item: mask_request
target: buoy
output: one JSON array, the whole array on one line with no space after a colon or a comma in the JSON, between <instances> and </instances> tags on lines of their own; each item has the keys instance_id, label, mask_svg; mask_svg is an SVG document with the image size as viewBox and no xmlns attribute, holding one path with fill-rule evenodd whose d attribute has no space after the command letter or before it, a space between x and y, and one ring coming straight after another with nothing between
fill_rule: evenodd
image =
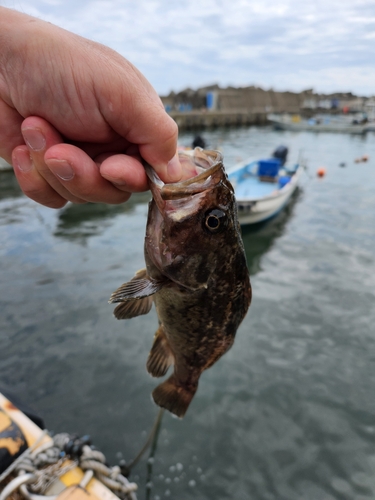
<instances>
[{"instance_id":1,"label":"buoy","mask_svg":"<svg viewBox=\"0 0 375 500\"><path fill-rule=\"evenodd\" d=\"M319 167L317 170L317 176L320 177L324 177L324 176L326 173L326 169L323 167Z\"/></svg>"},{"instance_id":2,"label":"buoy","mask_svg":"<svg viewBox=\"0 0 375 500\"><path fill-rule=\"evenodd\" d=\"M362 157L354 159L355 163L367 162L369 158L369 156L367 155L363 155Z\"/></svg>"}]
</instances>

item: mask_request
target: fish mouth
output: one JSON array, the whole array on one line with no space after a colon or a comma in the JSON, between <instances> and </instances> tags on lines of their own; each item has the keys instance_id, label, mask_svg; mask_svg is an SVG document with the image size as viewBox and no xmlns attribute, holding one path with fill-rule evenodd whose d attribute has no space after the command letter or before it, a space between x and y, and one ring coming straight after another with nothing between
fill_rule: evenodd
<instances>
[{"instance_id":1,"label":"fish mouth","mask_svg":"<svg viewBox=\"0 0 375 500\"><path fill-rule=\"evenodd\" d=\"M204 150L198 147L193 150L179 152L179 158L183 167L187 162L191 168L192 164L196 168L197 175L185 180L176 183L164 184L161 180L152 167L146 163L144 165L154 199L160 211L164 210L166 201L173 200L181 200L203 192L210 188L215 184L219 182L221 176L215 178L214 174L223 168L223 157L220 151L212 150Z\"/></svg>"}]
</instances>

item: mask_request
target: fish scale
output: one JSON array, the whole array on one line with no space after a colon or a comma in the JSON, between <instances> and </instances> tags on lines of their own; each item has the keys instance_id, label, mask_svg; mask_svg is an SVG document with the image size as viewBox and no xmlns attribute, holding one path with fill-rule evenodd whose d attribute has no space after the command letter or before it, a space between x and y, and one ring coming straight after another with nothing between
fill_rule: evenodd
<instances>
[{"instance_id":1,"label":"fish scale","mask_svg":"<svg viewBox=\"0 0 375 500\"><path fill-rule=\"evenodd\" d=\"M128 319L141 314L147 314L155 303L159 324L147 363L147 369L152 376L161 377L173 364L173 373L152 392L155 403L179 417L184 416L197 389L201 373L214 364L233 344L236 332L246 314L251 302L251 288L244 249L237 217L237 211L233 188L225 173L221 152L197 149L191 152L180 152L181 165L196 166L197 175L187 180L165 186L150 166L145 165L153 198L149 205L144 249L145 253L146 268L137 272L130 282L124 284L111 295L110 302L120 303L113 312L118 319Z\"/></svg>"}]
</instances>

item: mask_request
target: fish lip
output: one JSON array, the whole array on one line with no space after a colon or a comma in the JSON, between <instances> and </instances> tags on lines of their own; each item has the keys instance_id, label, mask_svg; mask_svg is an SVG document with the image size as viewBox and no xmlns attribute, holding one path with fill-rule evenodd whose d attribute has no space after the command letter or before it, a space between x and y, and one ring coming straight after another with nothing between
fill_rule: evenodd
<instances>
[{"instance_id":1,"label":"fish lip","mask_svg":"<svg viewBox=\"0 0 375 500\"><path fill-rule=\"evenodd\" d=\"M165 184L150 165L144 162L144 167L149 180L149 186L152 193L155 210L149 211L149 222L146 231L146 246L149 250L148 254L151 261L159 271L169 277L165 272L166 268L172 263L174 255L167 255L165 244L157 238L158 233L172 221L181 220L200 209L205 193L221 183L223 172L223 157L219 151L207 151L197 147L196 150L178 153L191 161L193 156L193 163L203 170L198 175L177 183ZM189 287L170 278L181 287L191 292L198 291L193 288Z\"/></svg>"},{"instance_id":2,"label":"fish lip","mask_svg":"<svg viewBox=\"0 0 375 500\"><path fill-rule=\"evenodd\" d=\"M144 165L149 180L149 184L155 201L160 211L163 212L165 208L165 202L169 200L183 199L202 192L213 186L212 185L210 177L222 167L223 161L223 157L221 152L214 150L204 150L201 148L196 148L191 151L185 151L179 152L179 157L192 158L194 163L199 167L205 169L197 175L188 179L175 183L165 184L159 177L151 166L145 162ZM210 164L208 168L202 165L204 162Z\"/></svg>"}]
</instances>

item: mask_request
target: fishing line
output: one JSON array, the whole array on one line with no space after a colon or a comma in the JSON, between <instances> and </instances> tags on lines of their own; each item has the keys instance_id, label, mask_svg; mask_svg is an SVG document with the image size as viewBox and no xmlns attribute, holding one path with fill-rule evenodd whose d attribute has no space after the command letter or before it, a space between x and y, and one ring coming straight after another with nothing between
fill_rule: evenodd
<instances>
[{"instance_id":1,"label":"fishing line","mask_svg":"<svg viewBox=\"0 0 375 500\"><path fill-rule=\"evenodd\" d=\"M122 473L126 476L130 475L131 470L139 461L149 446L153 443L152 452L155 451L157 438L160 429L162 418L164 413L164 409L160 408L149 435L145 443L138 454L136 456L130 463L125 465L121 467Z\"/></svg>"},{"instance_id":2,"label":"fishing line","mask_svg":"<svg viewBox=\"0 0 375 500\"><path fill-rule=\"evenodd\" d=\"M151 493L152 487L152 478L153 472L154 456L157 448L158 438L161 426L161 416L159 422L159 423L155 429L155 435L154 435L148 460L147 465L146 491L146 500L150 500ZM163 412L162 408L159 412Z\"/></svg>"}]
</instances>

